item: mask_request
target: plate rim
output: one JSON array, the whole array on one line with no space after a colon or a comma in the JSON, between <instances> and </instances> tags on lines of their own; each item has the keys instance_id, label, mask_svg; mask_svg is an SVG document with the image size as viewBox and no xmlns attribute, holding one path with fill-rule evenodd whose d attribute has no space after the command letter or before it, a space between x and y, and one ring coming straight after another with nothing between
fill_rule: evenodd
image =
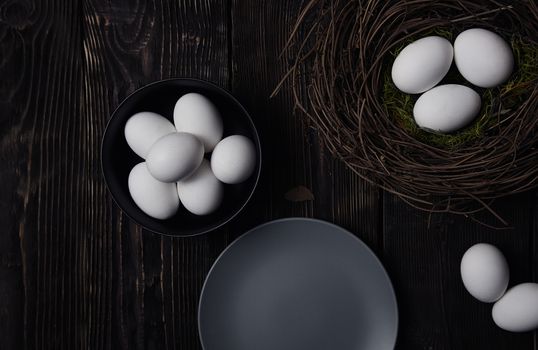
<instances>
[{"instance_id":1,"label":"plate rim","mask_svg":"<svg viewBox=\"0 0 538 350\"><path fill-rule=\"evenodd\" d=\"M390 295L394 306L395 318L395 325L394 334L391 335L392 343L391 349L394 349L396 345L399 331L399 311L397 298L392 281L387 271L379 258L370 247L357 236L348 230L331 222L315 218L301 217L287 217L268 221L249 229L234 240L221 252L215 260L207 273L198 299L197 316L197 324L199 341L203 350L208 350L203 340L201 329L201 315L202 301L207 289L207 283L216 266L226 253L239 241L250 233L263 227L283 222L296 221L312 222L335 228L351 237L366 249L366 250L374 259L376 264L380 267L384 277L388 283L390 291Z\"/></svg>"}]
</instances>

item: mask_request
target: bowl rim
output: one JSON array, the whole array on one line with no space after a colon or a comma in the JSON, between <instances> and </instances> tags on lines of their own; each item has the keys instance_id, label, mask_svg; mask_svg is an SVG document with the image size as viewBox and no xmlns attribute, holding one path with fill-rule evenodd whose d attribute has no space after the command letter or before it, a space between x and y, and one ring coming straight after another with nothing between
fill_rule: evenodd
<instances>
[{"instance_id":1,"label":"bowl rim","mask_svg":"<svg viewBox=\"0 0 538 350\"><path fill-rule=\"evenodd\" d=\"M250 114L239 100L230 92L226 89L210 81L196 78L167 78L165 79L157 80L142 86L138 88L126 96L119 104L110 115L102 135L100 146L100 165L102 178L103 178L108 192L111 196L115 204L129 219L133 221L139 226L148 231L162 236L182 238L199 236L207 234L220 228L228 223L241 213L252 198L257 188L261 174L262 164L262 149L259 134L255 124ZM186 81L197 83L208 86L219 91L225 96L237 105L247 118L253 131L255 147L259 155L258 164L256 168L254 183L247 198L241 206L231 215L217 225L207 229L197 231L187 234L176 234L155 230L144 225L132 215L125 210L119 202L109 184L105 171L103 162L104 146L106 136L109 130L110 125L116 116L118 112L128 100L144 90L171 81L181 82Z\"/></svg>"}]
</instances>

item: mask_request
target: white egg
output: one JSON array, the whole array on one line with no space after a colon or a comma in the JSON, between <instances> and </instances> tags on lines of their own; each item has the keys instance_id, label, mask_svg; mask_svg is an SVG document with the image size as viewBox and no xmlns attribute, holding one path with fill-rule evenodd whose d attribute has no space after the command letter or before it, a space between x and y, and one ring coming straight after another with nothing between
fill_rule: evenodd
<instances>
[{"instance_id":1,"label":"white egg","mask_svg":"<svg viewBox=\"0 0 538 350\"><path fill-rule=\"evenodd\" d=\"M413 114L417 125L426 130L435 132L446 133L453 132L466 126L476 117L480 110L481 106L481 97L473 90L463 85L449 84L438 86L422 94L416 102L413 110Z\"/></svg>"},{"instance_id":2,"label":"white egg","mask_svg":"<svg viewBox=\"0 0 538 350\"><path fill-rule=\"evenodd\" d=\"M460 267L463 283L469 293L480 301L489 303L494 302L503 296L508 284L509 278L509 269L505 258L501 251L492 245L484 243L479 243L468 249L462 258Z\"/></svg>"},{"instance_id":3,"label":"white egg","mask_svg":"<svg viewBox=\"0 0 538 350\"><path fill-rule=\"evenodd\" d=\"M139 156L144 159L145 159L150 148L157 140L163 136L176 131L174 125L167 119L157 113L149 112L141 112L135 114L129 118L124 128L124 132L126 140L131 149Z\"/></svg>"},{"instance_id":4,"label":"white egg","mask_svg":"<svg viewBox=\"0 0 538 350\"><path fill-rule=\"evenodd\" d=\"M399 53L394 62L392 68L392 79L397 88L406 93L414 94L421 93L430 89L439 83L448 72L452 63L453 57L453 47L449 41L439 36L430 36L418 40L408 45Z\"/></svg>"},{"instance_id":5,"label":"white egg","mask_svg":"<svg viewBox=\"0 0 538 350\"><path fill-rule=\"evenodd\" d=\"M222 201L223 193L224 190L223 185L213 174L208 161L204 159L199 168L189 177L177 183L177 192L181 202L188 211L196 215L206 215L211 213L216 210Z\"/></svg>"},{"instance_id":6,"label":"white egg","mask_svg":"<svg viewBox=\"0 0 538 350\"><path fill-rule=\"evenodd\" d=\"M181 97L177 102L174 109L174 121L177 131L191 133L200 139L204 145L205 152L211 152L216 145L221 140L223 133L223 124L221 116L215 105L209 99L202 95L197 93L190 93Z\"/></svg>"},{"instance_id":7,"label":"white egg","mask_svg":"<svg viewBox=\"0 0 538 350\"><path fill-rule=\"evenodd\" d=\"M538 329L538 284L534 283L523 283L508 290L502 298L494 304L492 311L492 316L495 323L501 328L508 331L517 332L524 332Z\"/></svg>"},{"instance_id":8,"label":"white egg","mask_svg":"<svg viewBox=\"0 0 538 350\"><path fill-rule=\"evenodd\" d=\"M256 161L256 153L254 145L247 137L240 135L232 135L222 140L215 148L211 157L211 168L216 177L221 181L228 184L236 184L245 181L252 173L255 167Z\"/></svg>"},{"instance_id":9,"label":"white egg","mask_svg":"<svg viewBox=\"0 0 538 350\"><path fill-rule=\"evenodd\" d=\"M155 142L148 153L146 161L148 169L152 176L156 179L163 182L176 182L192 174L200 165L204 156L204 150L202 142L193 135L186 133L173 133L164 136Z\"/></svg>"},{"instance_id":10,"label":"white egg","mask_svg":"<svg viewBox=\"0 0 538 350\"><path fill-rule=\"evenodd\" d=\"M179 200L176 188L175 183L165 183L157 180L149 173L145 161L136 165L131 171L128 178L128 185L129 191L134 201L139 208L148 215L157 219L167 219L173 216L177 211L179 207Z\"/></svg>"},{"instance_id":11,"label":"white egg","mask_svg":"<svg viewBox=\"0 0 538 350\"><path fill-rule=\"evenodd\" d=\"M455 62L458 69L464 78L476 86L487 88L495 87L508 79L512 72L514 63L514 58L511 48L505 40L495 33L481 28L473 28L465 31L459 34L455 41L454 46Z\"/></svg>"}]
</instances>

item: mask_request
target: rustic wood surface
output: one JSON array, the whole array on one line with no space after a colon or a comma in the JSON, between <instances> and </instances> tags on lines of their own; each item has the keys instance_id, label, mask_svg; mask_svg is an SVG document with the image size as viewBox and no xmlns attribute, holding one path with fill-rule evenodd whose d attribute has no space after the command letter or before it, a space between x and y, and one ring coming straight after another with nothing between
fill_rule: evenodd
<instances>
[{"instance_id":1,"label":"rustic wood surface","mask_svg":"<svg viewBox=\"0 0 538 350\"><path fill-rule=\"evenodd\" d=\"M199 349L196 321L197 301L205 275L218 254L235 238L253 226L275 218L301 216L326 219L353 231L377 253L393 280L400 307L400 328L397 349L489 349L538 350L536 333L512 334L496 328L490 316L491 306L476 302L464 289L459 276L459 260L468 246L481 241L495 243L505 252L511 266L511 284L538 280L538 197L535 191L497 202L495 208L514 228L500 231L488 229L460 216L428 215L410 208L393 196L371 187L326 153L312 129L293 113L289 85L274 99L267 98L283 74L286 57L278 58L302 1L280 0L1 0L0 9L0 349ZM100 142L107 120L119 102L138 87L166 77L192 77L210 80L230 90L250 111L261 134L265 158L262 178L256 195L244 213L221 230L202 237L179 239L156 236L133 224L113 203L100 173Z\"/></svg>"}]
</instances>

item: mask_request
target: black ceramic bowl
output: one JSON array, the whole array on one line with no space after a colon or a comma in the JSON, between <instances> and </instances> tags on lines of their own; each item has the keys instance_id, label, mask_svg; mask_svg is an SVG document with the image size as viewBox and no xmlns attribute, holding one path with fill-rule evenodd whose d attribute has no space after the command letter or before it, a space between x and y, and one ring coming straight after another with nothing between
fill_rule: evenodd
<instances>
[{"instance_id":1,"label":"black ceramic bowl","mask_svg":"<svg viewBox=\"0 0 538 350\"><path fill-rule=\"evenodd\" d=\"M101 153L103 174L109 190L118 206L132 219L147 229L160 234L175 236L193 236L211 231L223 225L237 215L247 203L255 190L259 178L261 167L261 150L259 138L255 127L248 113L238 101L229 93L223 89L211 83L194 79L170 79L153 83L139 89L126 98L114 112L107 126L103 139ZM165 220L154 219L139 209L131 197L128 188L128 176L132 168L143 160L130 149L124 137L124 128L127 121L132 115L138 112L147 111L155 112L167 118L173 122L173 110L176 102L182 95L192 92L199 93L207 97L216 105L223 119L224 129L224 137L236 134L240 134L246 136L252 140L256 148L257 163L254 171L250 178L241 184L233 185L226 185L222 203L216 211L211 214L203 216L197 216L188 212L185 208L181 207L173 218Z\"/></svg>"}]
</instances>

